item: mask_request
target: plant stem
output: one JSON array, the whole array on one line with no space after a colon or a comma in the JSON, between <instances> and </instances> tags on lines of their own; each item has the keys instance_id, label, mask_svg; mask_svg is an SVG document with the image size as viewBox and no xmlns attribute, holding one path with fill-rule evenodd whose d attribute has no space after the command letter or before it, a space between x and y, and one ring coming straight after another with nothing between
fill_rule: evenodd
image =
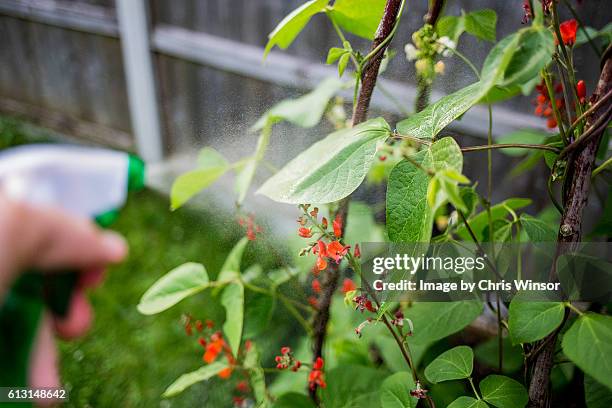
<instances>
[{"instance_id":1,"label":"plant stem","mask_svg":"<svg viewBox=\"0 0 612 408\"><path fill-rule=\"evenodd\" d=\"M568 170L566 174L568 181L568 189L565 196L565 208L560 223L555 259L567 252L581 238L582 214L588 199L592 169L595 162L597 150L605 128L599 125L594 125L603 117L609 114L609 109L602 109L603 107L596 110L587 120L587 133L595 128L593 136L583 144L577 147L575 152L571 152L568 162ZM549 402L548 390L557 334L561 330L562 325L546 339L547 343L538 354L534 363L532 377L529 389L529 408L545 408ZM606 52L602 71L596 88L592 98L595 102L612 90L612 61L610 53ZM556 279L555 260L551 272L551 280ZM583 135L582 139L587 139Z\"/></svg>"},{"instance_id":2,"label":"plant stem","mask_svg":"<svg viewBox=\"0 0 612 408\"><path fill-rule=\"evenodd\" d=\"M563 140L566 145L570 143L570 141L564 127L560 113L555 102L554 91L551 79L551 75L546 67L542 72L542 76L544 79L549 96L549 98L558 127Z\"/></svg>"},{"instance_id":3,"label":"plant stem","mask_svg":"<svg viewBox=\"0 0 612 408\"><path fill-rule=\"evenodd\" d=\"M592 177L594 177L598 174L604 170L612 164L612 157L610 157L602 164L593 170L592 175Z\"/></svg>"},{"instance_id":4,"label":"plant stem","mask_svg":"<svg viewBox=\"0 0 612 408\"><path fill-rule=\"evenodd\" d=\"M371 60L363 69L361 87L353 112L352 125L354 126L366 120L371 98L376 82L384 51L397 27L401 10L404 4L404 0L387 0L382 18L371 46ZM313 363L318 357L322 357L324 344L327 333L327 327L330 317L330 308L333 296L337 288L340 272L340 265L332 262L329 269L322 274L321 293L317 306L317 311L313 319ZM350 196L340 201L333 218L339 217L342 221L342 236L346 227L346 221ZM309 390L310 398L318 405L317 386Z\"/></svg>"},{"instance_id":5,"label":"plant stem","mask_svg":"<svg viewBox=\"0 0 612 408\"><path fill-rule=\"evenodd\" d=\"M509 143L511 144L500 144L482 145L465 147L461 148L461 152L471 152L487 150L498 149L515 148L530 149L550 151L555 153L559 153L561 151L553 146L546 145L532 144Z\"/></svg>"},{"instance_id":6,"label":"plant stem","mask_svg":"<svg viewBox=\"0 0 612 408\"><path fill-rule=\"evenodd\" d=\"M478 400L481 400L481 398L477 391L473 381L472 377L468 377L469 382L474 393Z\"/></svg>"}]
</instances>

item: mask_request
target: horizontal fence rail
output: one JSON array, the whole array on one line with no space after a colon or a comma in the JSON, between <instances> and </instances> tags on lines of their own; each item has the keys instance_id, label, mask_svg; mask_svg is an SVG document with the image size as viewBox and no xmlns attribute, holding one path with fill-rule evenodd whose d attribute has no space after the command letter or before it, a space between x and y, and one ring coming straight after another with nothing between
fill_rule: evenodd
<instances>
[{"instance_id":1,"label":"horizontal fence rail","mask_svg":"<svg viewBox=\"0 0 612 408\"><path fill-rule=\"evenodd\" d=\"M280 52L272 51L265 62L262 58L263 48L246 44L195 31L168 25L159 25L152 30L150 41L151 50L165 55L274 84L307 90L316 85L322 78L337 75L334 68ZM0 4L0 14L81 32L115 38L119 38L119 29L114 11L103 7L79 3L79 7L74 7L74 3L64 1L42 0L3 0ZM523 128L534 128L543 129L543 122L532 115L523 114L501 107L496 107L493 112L494 137ZM488 131L488 118L486 106L476 106L466 113L462 119L453 123L449 129L484 138ZM394 80L384 79L380 80L383 89L404 106L413 106L416 95L415 87ZM397 114L401 114L396 104L379 92L374 95L372 105L375 110ZM433 91L432 101L443 95Z\"/></svg>"}]
</instances>

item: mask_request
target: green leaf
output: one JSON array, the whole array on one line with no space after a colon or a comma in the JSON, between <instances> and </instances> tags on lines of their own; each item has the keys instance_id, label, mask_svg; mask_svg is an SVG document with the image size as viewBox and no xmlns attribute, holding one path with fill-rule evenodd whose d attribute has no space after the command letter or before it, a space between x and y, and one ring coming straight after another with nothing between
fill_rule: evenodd
<instances>
[{"instance_id":1,"label":"green leaf","mask_svg":"<svg viewBox=\"0 0 612 408\"><path fill-rule=\"evenodd\" d=\"M165 310L176 304L185 298L195 294L210 286L210 282L206 270L203 265L196 263L186 263L175 268L159 279L144 293L137 307L140 313L148 315L155 314Z\"/></svg>"},{"instance_id":2,"label":"green leaf","mask_svg":"<svg viewBox=\"0 0 612 408\"><path fill-rule=\"evenodd\" d=\"M584 27L579 27L576 37L575 47L576 46L585 44L589 41L584 31L586 30L591 40L595 40L599 37L604 37L604 45L612 41L612 23L608 23L608 24L601 29L602 30L597 30L591 27Z\"/></svg>"},{"instance_id":3,"label":"green leaf","mask_svg":"<svg viewBox=\"0 0 612 408\"><path fill-rule=\"evenodd\" d=\"M612 389L612 359L608 356L612 356L612 317L591 313L587 313L580 316L572 325L563 337L562 344L564 354L578 366L579 368L599 382Z\"/></svg>"},{"instance_id":4,"label":"green leaf","mask_svg":"<svg viewBox=\"0 0 612 408\"><path fill-rule=\"evenodd\" d=\"M501 144L543 144L549 136L549 135L539 131L528 129L522 129L499 137L496 141ZM514 148L507 148L498 150L503 154L514 157L519 156L524 156L530 152L530 149Z\"/></svg>"},{"instance_id":5,"label":"green leaf","mask_svg":"<svg viewBox=\"0 0 612 408\"><path fill-rule=\"evenodd\" d=\"M311 399L308 396L294 392L290 392L282 395L274 402L273 408L315 408L315 406Z\"/></svg>"},{"instance_id":6,"label":"green leaf","mask_svg":"<svg viewBox=\"0 0 612 408\"><path fill-rule=\"evenodd\" d=\"M211 378L227 367L226 363L215 362L202 367L192 372L182 375L169 386L162 395L165 398L173 397L179 394L187 388L199 382L205 381Z\"/></svg>"},{"instance_id":7,"label":"green leaf","mask_svg":"<svg viewBox=\"0 0 612 408\"><path fill-rule=\"evenodd\" d=\"M470 346L457 346L441 354L426 367L424 373L429 382L436 383L451 380L467 378L471 376L473 368L473 361L474 355Z\"/></svg>"},{"instance_id":8,"label":"green leaf","mask_svg":"<svg viewBox=\"0 0 612 408\"><path fill-rule=\"evenodd\" d=\"M283 49L289 47L294 40L308 23L313 16L323 11L327 5L328 0L312 0L306 2L286 16L275 28L268 36L269 40L265 48L264 59L275 45Z\"/></svg>"},{"instance_id":9,"label":"green leaf","mask_svg":"<svg viewBox=\"0 0 612 408\"><path fill-rule=\"evenodd\" d=\"M367 39L373 39L384 11L386 0L336 0L330 12L330 17L342 28L351 33Z\"/></svg>"},{"instance_id":10,"label":"green leaf","mask_svg":"<svg viewBox=\"0 0 612 408\"><path fill-rule=\"evenodd\" d=\"M335 63L341 56L347 53L347 49L342 48L333 47L329 49L326 61L326 64L330 65L331 64Z\"/></svg>"},{"instance_id":11,"label":"green leaf","mask_svg":"<svg viewBox=\"0 0 612 408\"><path fill-rule=\"evenodd\" d=\"M481 314L484 305L479 301L459 301L457 302L420 302L414 303L412 307L406 309L405 315L412 320L414 328L414 333L411 339L415 344L428 343L441 339L459 331L468 325Z\"/></svg>"},{"instance_id":12,"label":"green leaf","mask_svg":"<svg viewBox=\"0 0 612 408\"><path fill-rule=\"evenodd\" d=\"M174 182L171 189L171 209L176 210L198 193L212 184L230 168L228 163L224 157L212 148L206 147L200 151L197 161L198 165L198 169L190 171L179 176Z\"/></svg>"},{"instance_id":13,"label":"green leaf","mask_svg":"<svg viewBox=\"0 0 612 408\"><path fill-rule=\"evenodd\" d=\"M504 218L509 214L509 209L516 210L531 204L531 199L511 198L492 206L491 207L491 216L493 221ZM484 235L484 231L488 224L488 218L487 211L483 211L468 219L468 222L475 234L478 240L482 242ZM459 237L464 240L472 240L465 226L463 224L458 227L456 232Z\"/></svg>"},{"instance_id":14,"label":"green leaf","mask_svg":"<svg viewBox=\"0 0 612 408\"><path fill-rule=\"evenodd\" d=\"M221 298L221 303L226 310L226 318L222 328L234 356L237 357L241 341L244 318L244 286L239 282L229 284L223 291Z\"/></svg>"},{"instance_id":15,"label":"green leaf","mask_svg":"<svg viewBox=\"0 0 612 408\"><path fill-rule=\"evenodd\" d=\"M267 395L264 371L261 366L260 359L260 354L255 344L252 344L250 350L248 351L244 360L244 366L249 372L249 380L257 404L256 406L260 408L268 407L270 402Z\"/></svg>"},{"instance_id":16,"label":"green leaf","mask_svg":"<svg viewBox=\"0 0 612 408\"><path fill-rule=\"evenodd\" d=\"M336 367L326 372L325 376L327 383L327 387L321 390L322 405L328 408L369 407L375 407L379 405L380 397L379 389L384 378L383 371L364 366L345 364Z\"/></svg>"},{"instance_id":17,"label":"green leaf","mask_svg":"<svg viewBox=\"0 0 612 408\"><path fill-rule=\"evenodd\" d=\"M293 99L285 99L275 105L268 111L253 125L252 130L256 131L264 128L268 122L272 124L282 121L287 121L297 126L308 128L315 126L319 123L326 109L330 99L343 87L343 82L336 78L331 77L325 79L315 88L310 92L300 97Z\"/></svg>"},{"instance_id":18,"label":"green leaf","mask_svg":"<svg viewBox=\"0 0 612 408\"><path fill-rule=\"evenodd\" d=\"M483 94L481 82L477 82L442 98L436 102L430 105L422 111L413 115L397 123L397 128L399 133L415 137L425 139L433 139L439 132L456 119L462 115L471 107L476 104Z\"/></svg>"},{"instance_id":19,"label":"green leaf","mask_svg":"<svg viewBox=\"0 0 612 408\"><path fill-rule=\"evenodd\" d=\"M210 147L206 147L201 149L198 155L197 160L197 164L199 169L211 168L218 167L227 167L230 165L225 158L218 152L214 149Z\"/></svg>"},{"instance_id":20,"label":"green leaf","mask_svg":"<svg viewBox=\"0 0 612 408\"><path fill-rule=\"evenodd\" d=\"M350 54L349 53L345 53L345 54L341 56L339 61L338 64L338 73L339 77L342 77L350 58Z\"/></svg>"},{"instance_id":21,"label":"green leaf","mask_svg":"<svg viewBox=\"0 0 612 408\"><path fill-rule=\"evenodd\" d=\"M240 274L240 270L241 260L248 241L247 237L243 237L240 241L238 241L227 256L221 269L217 277L217 281L224 282L232 280L237 278Z\"/></svg>"},{"instance_id":22,"label":"green leaf","mask_svg":"<svg viewBox=\"0 0 612 408\"><path fill-rule=\"evenodd\" d=\"M480 382L479 386L482 394L482 398L487 402L499 408L524 408L528 401L528 396L527 392L521 383L511 378L499 375L490 375Z\"/></svg>"},{"instance_id":23,"label":"green leaf","mask_svg":"<svg viewBox=\"0 0 612 408\"><path fill-rule=\"evenodd\" d=\"M403 160L396 165L391 172L388 183L386 201L387 230L390 240L394 242L430 242L433 218L433 212L427 201L427 195L430 177L420 168L414 165L411 161ZM426 151L421 151L412 157L413 161L422 165L430 159Z\"/></svg>"},{"instance_id":24,"label":"green leaf","mask_svg":"<svg viewBox=\"0 0 612 408\"><path fill-rule=\"evenodd\" d=\"M598 382L591 377L585 374L584 379L584 391L586 403L587 408L607 408L612 407L612 390L611 390L602 384Z\"/></svg>"},{"instance_id":25,"label":"green leaf","mask_svg":"<svg viewBox=\"0 0 612 408\"><path fill-rule=\"evenodd\" d=\"M490 407L483 401L471 397L465 396L461 396L452 402L447 408L486 408Z\"/></svg>"},{"instance_id":26,"label":"green leaf","mask_svg":"<svg viewBox=\"0 0 612 408\"><path fill-rule=\"evenodd\" d=\"M495 11L490 9L483 9L468 13L464 16L465 22L465 30L476 37L488 41L495 42L496 38L496 31L497 15Z\"/></svg>"},{"instance_id":27,"label":"green leaf","mask_svg":"<svg viewBox=\"0 0 612 408\"><path fill-rule=\"evenodd\" d=\"M436 31L439 37L446 37L450 38L453 42L457 43L460 36L465 30L465 20L463 16L444 16L439 19L436 25Z\"/></svg>"},{"instance_id":28,"label":"green leaf","mask_svg":"<svg viewBox=\"0 0 612 408\"><path fill-rule=\"evenodd\" d=\"M419 400L417 398L410 396L410 391L416 388L412 375L408 372L398 372L386 378L383 382L380 391L380 399L382 408L415 408Z\"/></svg>"},{"instance_id":29,"label":"green leaf","mask_svg":"<svg viewBox=\"0 0 612 408\"><path fill-rule=\"evenodd\" d=\"M525 301L515 298L510 302L509 313L509 330L511 339L514 344L527 343L539 340L545 337L559 326L563 320L565 308L562 302L535 302Z\"/></svg>"},{"instance_id":30,"label":"green leaf","mask_svg":"<svg viewBox=\"0 0 612 408\"><path fill-rule=\"evenodd\" d=\"M409 160L403 160L395 166L390 175L387 190L387 226L389 237L393 242L430 242L433 217L436 207L431 207L428 203L428 192L430 177L423 169L434 172L442 172L449 169L461 174L463 163L463 157L459 147L452 137L446 137L433 143L430 148L419 152ZM437 205L442 204L436 201ZM413 164L417 163L420 167Z\"/></svg>"},{"instance_id":31,"label":"green leaf","mask_svg":"<svg viewBox=\"0 0 612 408\"><path fill-rule=\"evenodd\" d=\"M265 182L257 192L270 198L275 201L294 204L305 203L328 203L337 201L351 194L361 183L365 177L374 159L378 144L383 142L390 134L389 125L381 118L376 118L360 124L352 128L340 130L329 135L324 139L314 144L291 161L277 173Z\"/></svg>"},{"instance_id":32,"label":"green leaf","mask_svg":"<svg viewBox=\"0 0 612 408\"><path fill-rule=\"evenodd\" d=\"M259 335L266 331L272 317L273 310L275 305L274 298L265 294L251 292L247 292L245 303L245 313L243 333L243 338L251 338Z\"/></svg>"},{"instance_id":33,"label":"green leaf","mask_svg":"<svg viewBox=\"0 0 612 408\"><path fill-rule=\"evenodd\" d=\"M529 237L531 242L552 242L556 241L557 237L557 231L552 228L551 225L539 219L523 213L520 217L520 222L525 231Z\"/></svg>"}]
</instances>

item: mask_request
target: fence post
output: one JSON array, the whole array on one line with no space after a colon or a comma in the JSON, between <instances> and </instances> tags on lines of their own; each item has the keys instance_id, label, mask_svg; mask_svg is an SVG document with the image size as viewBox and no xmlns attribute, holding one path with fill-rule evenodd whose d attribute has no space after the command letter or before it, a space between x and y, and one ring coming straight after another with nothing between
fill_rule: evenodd
<instances>
[{"instance_id":1,"label":"fence post","mask_svg":"<svg viewBox=\"0 0 612 408\"><path fill-rule=\"evenodd\" d=\"M146 6L147 0L116 0L116 5L120 37L128 96L130 115L138 153L147 161L152 162L160 161L163 156L163 148L158 104L149 41L148 12Z\"/></svg>"}]
</instances>

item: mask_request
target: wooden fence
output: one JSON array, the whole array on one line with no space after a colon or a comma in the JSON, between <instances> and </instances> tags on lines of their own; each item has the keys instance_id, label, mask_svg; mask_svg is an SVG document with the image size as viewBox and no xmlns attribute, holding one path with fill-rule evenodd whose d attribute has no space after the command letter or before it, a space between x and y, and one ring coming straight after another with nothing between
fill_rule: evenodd
<instances>
[{"instance_id":1,"label":"wooden fence","mask_svg":"<svg viewBox=\"0 0 612 408\"><path fill-rule=\"evenodd\" d=\"M158 160L171 154L186 152L207 143L220 143L238 157L244 149L243 137L248 128L267 107L284 97L298 94L311 87L321 78L335 74L333 69L322 64L326 49L338 42L325 16L316 16L298 41L286 52L273 51L266 62L262 65L262 51L266 36L281 19L302 1L295 0L1 0L0 8L0 112L19 115L66 134L87 140L125 148L135 148L150 160ZM421 25L427 1L408 1L404 26L392 45L399 53L380 86L408 109L412 108L415 93L412 69L400 61L403 57L402 49L413 31ZM521 1L462 0L449 2L447 13L454 14L493 5L499 15L498 39L519 27L522 16ZM532 107L528 97L494 109L495 133L501 134L524 127L542 127L542 121L530 114ZM447 74L437 82L433 98L475 80L461 62L452 59L447 62ZM478 137L487 133L487 111L477 106L453 126L454 131ZM609 21L610 11L603 0L584 2L582 11L596 27ZM476 62L482 61L491 45L463 36L461 49ZM399 115L399 109L389 98L377 91L373 103L374 109L389 115ZM280 140L294 140L292 148L280 146L281 155L311 142L308 138L295 142L295 130L279 128ZM597 69L586 50L578 55L582 73L587 76ZM299 135L314 135L300 130Z\"/></svg>"}]
</instances>

